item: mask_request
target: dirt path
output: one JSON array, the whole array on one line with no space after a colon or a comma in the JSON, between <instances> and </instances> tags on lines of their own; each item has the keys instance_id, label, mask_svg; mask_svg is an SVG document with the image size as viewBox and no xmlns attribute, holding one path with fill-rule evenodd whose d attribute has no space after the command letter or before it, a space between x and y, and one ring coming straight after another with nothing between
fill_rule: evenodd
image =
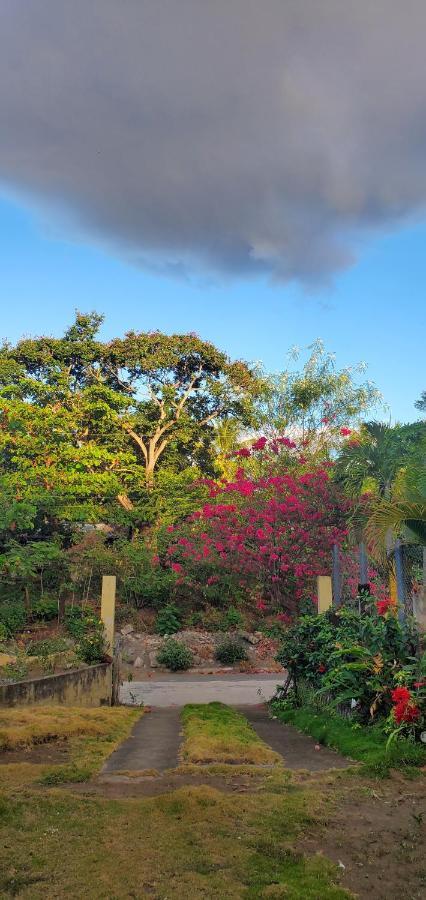
<instances>
[{"instance_id":1,"label":"dirt path","mask_svg":"<svg viewBox=\"0 0 426 900\"><path fill-rule=\"evenodd\" d=\"M261 739L275 751L281 754L286 768L294 770L306 770L310 772L317 772L335 768L346 768L352 763L340 754L328 748L319 745L310 737L301 733L291 726L270 718L267 707L261 704L254 706L240 706L239 710L248 720Z\"/></svg>"}]
</instances>

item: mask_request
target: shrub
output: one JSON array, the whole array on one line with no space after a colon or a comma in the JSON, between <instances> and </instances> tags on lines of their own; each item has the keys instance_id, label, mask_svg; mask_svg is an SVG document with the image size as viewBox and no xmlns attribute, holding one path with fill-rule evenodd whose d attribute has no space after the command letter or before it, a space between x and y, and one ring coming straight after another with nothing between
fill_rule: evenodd
<instances>
[{"instance_id":1,"label":"shrub","mask_svg":"<svg viewBox=\"0 0 426 900\"><path fill-rule=\"evenodd\" d=\"M7 633L7 637L12 637L24 627L26 623L26 612L23 604L16 602L12 603L5 602L0 605L0 622L4 627Z\"/></svg>"},{"instance_id":2,"label":"shrub","mask_svg":"<svg viewBox=\"0 0 426 900\"><path fill-rule=\"evenodd\" d=\"M178 608L172 604L167 604L164 608L159 611L155 623L155 630L159 635L164 635L176 633L180 628L182 623L181 614Z\"/></svg>"},{"instance_id":3,"label":"shrub","mask_svg":"<svg viewBox=\"0 0 426 900\"><path fill-rule=\"evenodd\" d=\"M238 641L228 640L218 646L216 653L216 659L225 664L231 665L237 662L247 660L247 653L243 646Z\"/></svg>"},{"instance_id":4,"label":"shrub","mask_svg":"<svg viewBox=\"0 0 426 900\"><path fill-rule=\"evenodd\" d=\"M333 610L321 615L303 617L285 632L277 659L289 671L297 692L302 680L326 698L335 707L346 711L355 704L355 715L362 721L371 721L377 717L387 715L391 707L391 692L399 673L415 655L418 638L409 623L400 623L391 611L384 614L378 614L374 601L367 611L361 614L349 609Z\"/></svg>"},{"instance_id":5,"label":"shrub","mask_svg":"<svg viewBox=\"0 0 426 900\"><path fill-rule=\"evenodd\" d=\"M244 620L243 616L236 607L231 605L225 613L221 622L221 628L225 631L234 628L240 628L244 626Z\"/></svg>"},{"instance_id":6,"label":"shrub","mask_svg":"<svg viewBox=\"0 0 426 900\"><path fill-rule=\"evenodd\" d=\"M58 602L55 598L43 597L38 600L33 606L33 614L37 620L38 619L45 621L50 621L56 619L58 616Z\"/></svg>"},{"instance_id":7,"label":"shrub","mask_svg":"<svg viewBox=\"0 0 426 900\"><path fill-rule=\"evenodd\" d=\"M0 643L6 641L8 636L8 633L6 628L4 624L0 622Z\"/></svg>"},{"instance_id":8,"label":"shrub","mask_svg":"<svg viewBox=\"0 0 426 900\"><path fill-rule=\"evenodd\" d=\"M89 665L104 661L106 654L106 647L103 623L99 620L95 619L92 624L90 629L79 640L76 651L79 657Z\"/></svg>"},{"instance_id":9,"label":"shrub","mask_svg":"<svg viewBox=\"0 0 426 900\"><path fill-rule=\"evenodd\" d=\"M65 651L69 649L68 641L64 638L59 637L55 638L49 638L29 643L26 648L26 652L30 656L47 657L48 655Z\"/></svg>"},{"instance_id":10,"label":"shrub","mask_svg":"<svg viewBox=\"0 0 426 900\"><path fill-rule=\"evenodd\" d=\"M65 613L65 626L69 634L78 640L84 637L86 633L94 628L99 620L98 620L91 609L87 607L74 606L68 608Z\"/></svg>"},{"instance_id":11,"label":"shrub","mask_svg":"<svg viewBox=\"0 0 426 900\"><path fill-rule=\"evenodd\" d=\"M159 664L168 668L172 671L185 670L191 667L194 658L191 650L183 644L173 639L169 639L157 655L157 660Z\"/></svg>"}]
</instances>

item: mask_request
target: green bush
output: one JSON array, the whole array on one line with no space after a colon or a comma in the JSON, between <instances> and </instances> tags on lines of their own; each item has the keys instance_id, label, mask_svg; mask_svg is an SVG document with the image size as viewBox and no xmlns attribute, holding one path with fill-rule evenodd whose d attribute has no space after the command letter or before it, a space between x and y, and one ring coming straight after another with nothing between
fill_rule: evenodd
<instances>
[{"instance_id":1,"label":"green bush","mask_svg":"<svg viewBox=\"0 0 426 900\"><path fill-rule=\"evenodd\" d=\"M63 652L70 648L66 639L61 637L57 637L55 638L49 638L29 643L26 648L27 655L32 656L45 657L51 654Z\"/></svg>"},{"instance_id":2,"label":"green bush","mask_svg":"<svg viewBox=\"0 0 426 900\"><path fill-rule=\"evenodd\" d=\"M181 614L178 608L172 604L168 604L159 611L155 623L155 632L161 635L164 635L176 633L180 628L182 623Z\"/></svg>"},{"instance_id":3,"label":"green bush","mask_svg":"<svg viewBox=\"0 0 426 900\"><path fill-rule=\"evenodd\" d=\"M242 628L244 625L244 620L243 616L235 606L230 606L225 613L222 619L221 624L221 629L225 631L235 628Z\"/></svg>"},{"instance_id":4,"label":"green bush","mask_svg":"<svg viewBox=\"0 0 426 900\"><path fill-rule=\"evenodd\" d=\"M85 634L95 626L98 620L89 607L84 608L79 606L73 606L65 610L65 626L69 634L71 634L76 640L83 638Z\"/></svg>"},{"instance_id":5,"label":"green bush","mask_svg":"<svg viewBox=\"0 0 426 900\"><path fill-rule=\"evenodd\" d=\"M50 621L58 618L58 602L55 598L43 597L38 600L33 606L33 614L35 618L44 621Z\"/></svg>"},{"instance_id":6,"label":"green bush","mask_svg":"<svg viewBox=\"0 0 426 900\"><path fill-rule=\"evenodd\" d=\"M99 620L95 619L90 628L79 640L76 650L78 656L86 663L90 665L104 661L106 654L106 648L104 628L103 623Z\"/></svg>"},{"instance_id":7,"label":"green bush","mask_svg":"<svg viewBox=\"0 0 426 900\"><path fill-rule=\"evenodd\" d=\"M7 633L7 637L11 637L24 628L27 618L25 609L23 604L15 602L13 603L3 602L0 606L0 622L4 627Z\"/></svg>"},{"instance_id":8,"label":"green bush","mask_svg":"<svg viewBox=\"0 0 426 900\"><path fill-rule=\"evenodd\" d=\"M193 654L191 650L183 644L173 639L169 639L165 643L163 647L157 655L157 660L159 664L168 668L172 671L185 670L190 668L193 663Z\"/></svg>"},{"instance_id":9,"label":"green bush","mask_svg":"<svg viewBox=\"0 0 426 900\"><path fill-rule=\"evenodd\" d=\"M8 636L8 633L6 628L4 624L0 622L0 643L6 641Z\"/></svg>"},{"instance_id":10,"label":"green bush","mask_svg":"<svg viewBox=\"0 0 426 900\"><path fill-rule=\"evenodd\" d=\"M388 715L391 708L391 692L399 672L415 656L418 638L410 623L400 623L394 615L378 616L374 602L366 612L361 613L348 609L332 610L320 615L302 617L284 633L277 659L291 674L296 691L296 699L303 703L303 698L297 698L298 686L304 681L319 694L324 696L333 707L345 711L355 706L354 715L362 721L370 721L377 717Z\"/></svg>"},{"instance_id":11,"label":"green bush","mask_svg":"<svg viewBox=\"0 0 426 900\"><path fill-rule=\"evenodd\" d=\"M218 646L216 653L216 659L221 662L228 665L232 665L237 662L247 660L248 657L245 648L238 641L232 640L227 640Z\"/></svg>"}]
</instances>

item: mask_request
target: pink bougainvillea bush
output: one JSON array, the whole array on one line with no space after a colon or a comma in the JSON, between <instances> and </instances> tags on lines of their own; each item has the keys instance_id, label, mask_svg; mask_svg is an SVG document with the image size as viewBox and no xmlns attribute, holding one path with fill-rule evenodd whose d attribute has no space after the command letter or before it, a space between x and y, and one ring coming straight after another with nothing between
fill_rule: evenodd
<instances>
[{"instance_id":1,"label":"pink bougainvillea bush","mask_svg":"<svg viewBox=\"0 0 426 900\"><path fill-rule=\"evenodd\" d=\"M327 466L307 469L306 458L298 456L299 466L295 466L295 444L284 438L274 440L271 451L275 456L282 450L292 452L292 467L276 475L276 465L263 465L261 477L240 466L232 480L220 482L208 482L210 499L182 524L168 529L170 540L163 562L177 574L177 587L209 602L226 603L239 601L256 607L261 612L294 613L300 601L314 593L315 577L320 574L330 574L331 544L342 544L347 534L345 523L348 504L331 480ZM266 439L260 437L252 447L237 452L242 462L257 452L265 453L268 449Z\"/></svg>"}]
</instances>

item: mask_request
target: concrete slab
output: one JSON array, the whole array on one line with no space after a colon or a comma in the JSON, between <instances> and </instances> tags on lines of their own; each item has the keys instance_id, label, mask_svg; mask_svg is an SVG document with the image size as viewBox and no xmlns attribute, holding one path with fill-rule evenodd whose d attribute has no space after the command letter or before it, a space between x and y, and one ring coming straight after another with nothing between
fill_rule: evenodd
<instances>
[{"instance_id":1,"label":"concrete slab","mask_svg":"<svg viewBox=\"0 0 426 900\"><path fill-rule=\"evenodd\" d=\"M166 678L140 682L125 682L120 686L119 701L125 705L146 705L163 708L181 707L188 703L206 703L217 701L233 706L258 704L269 700L275 693L277 684L282 683L283 678L280 674L250 675L234 674L236 675L208 676L203 677L171 675Z\"/></svg>"},{"instance_id":2,"label":"concrete slab","mask_svg":"<svg viewBox=\"0 0 426 900\"><path fill-rule=\"evenodd\" d=\"M331 749L317 744L314 739L291 726L270 718L267 708L263 705L251 706L240 706L239 710L248 720L261 739L275 751L281 754L286 768L294 770L306 770L310 772L323 771L335 768L346 768L354 763Z\"/></svg>"},{"instance_id":3,"label":"concrete slab","mask_svg":"<svg viewBox=\"0 0 426 900\"><path fill-rule=\"evenodd\" d=\"M101 777L110 776L123 771L132 771L155 770L159 772L178 766L178 756L181 739L181 725L179 711L175 709L159 709L145 714L135 725L130 736L113 752L104 765L101 771Z\"/></svg>"}]
</instances>

